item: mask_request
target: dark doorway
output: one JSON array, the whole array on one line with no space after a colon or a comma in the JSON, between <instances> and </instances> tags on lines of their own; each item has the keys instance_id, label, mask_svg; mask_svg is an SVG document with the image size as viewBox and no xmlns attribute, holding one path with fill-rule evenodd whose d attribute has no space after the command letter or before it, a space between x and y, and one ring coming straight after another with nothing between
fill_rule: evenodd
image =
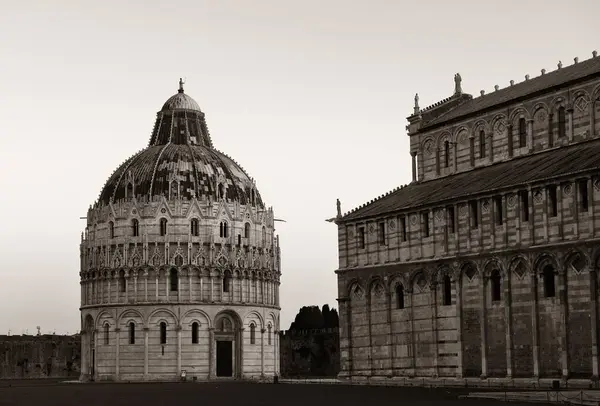
<instances>
[{"instance_id":1,"label":"dark doorway","mask_svg":"<svg viewBox=\"0 0 600 406\"><path fill-rule=\"evenodd\" d=\"M218 377L232 377L233 375L232 343L232 341L216 341L216 358L217 368L216 372Z\"/></svg>"}]
</instances>

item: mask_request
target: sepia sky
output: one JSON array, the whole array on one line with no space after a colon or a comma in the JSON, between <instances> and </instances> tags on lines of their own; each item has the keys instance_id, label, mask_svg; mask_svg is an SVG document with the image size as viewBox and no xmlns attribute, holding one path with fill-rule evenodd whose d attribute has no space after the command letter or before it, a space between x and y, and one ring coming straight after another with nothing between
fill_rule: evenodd
<instances>
[{"instance_id":1,"label":"sepia sky","mask_svg":"<svg viewBox=\"0 0 600 406\"><path fill-rule=\"evenodd\" d=\"M524 75L538 76L542 67L552 72L560 59L565 66L591 57L593 49L600 49L599 4L598 0L433 0L425 2L397 0L183 0L176 2L148 0L108 1L25 0L3 3L0 18L0 274L0 334L35 333L38 324L43 332L74 333L80 329L79 244L88 206L95 201L108 176L125 159L147 145L157 111L177 89L179 77L187 78L186 91L204 110L215 147L236 159L255 178L262 197L286 223L276 223L282 249L281 327L287 329L300 306L327 303L336 308L337 226L323 221L335 215L338 196L345 212L412 179L405 118L412 112L414 94L419 92L421 108L453 94L455 73L460 71L464 91L473 95L524 80Z\"/></svg>"}]
</instances>

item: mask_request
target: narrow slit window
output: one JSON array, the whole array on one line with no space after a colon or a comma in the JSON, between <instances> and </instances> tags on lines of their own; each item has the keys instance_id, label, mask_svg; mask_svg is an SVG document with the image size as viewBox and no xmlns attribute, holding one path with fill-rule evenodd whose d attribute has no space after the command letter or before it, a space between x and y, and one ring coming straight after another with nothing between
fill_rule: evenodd
<instances>
[{"instance_id":1,"label":"narrow slit window","mask_svg":"<svg viewBox=\"0 0 600 406\"><path fill-rule=\"evenodd\" d=\"M400 218L401 223L402 235L402 241L405 242L406 242L408 238L407 233L406 221L406 217L404 216Z\"/></svg>"},{"instance_id":2,"label":"narrow slit window","mask_svg":"<svg viewBox=\"0 0 600 406\"><path fill-rule=\"evenodd\" d=\"M245 223L244 230L244 238L250 238L250 223Z\"/></svg>"},{"instance_id":3,"label":"narrow slit window","mask_svg":"<svg viewBox=\"0 0 600 406\"><path fill-rule=\"evenodd\" d=\"M558 110L558 137L562 137L566 136L566 118L565 109L562 105Z\"/></svg>"},{"instance_id":4,"label":"narrow slit window","mask_svg":"<svg viewBox=\"0 0 600 406\"><path fill-rule=\"evenodd\" d=\"M470 212L471 225L472 229L477 229L478 227L478 204L476 200L473 200L469 202Z\"/></svg>"},{"instance_id":5,"label":"narrow slit window","mask_svg":"<svg viewBox=\"0 0 600 406\"><path fill-rule=\"evenodd\" d=\"M429 237L430 235L430 227L429 216L429 212L426 211L422 213L422 218L423 226L422 224L424 238L425 237Z\"/></svg>"},{"instance_id":6,"label":"narrow slit window","mask_svg":"<svg viewBox=\"0 0 600 406\"><path fill-rule=\"evenodd\" d=\"M132 222L132 233L134 237L138 237L139 235L139 222L137 219L133 219Z\"/></svg>"},{"instance_id":7,"label":"narrow slit window","mask_svg":"<svg viewBox=\"0 0 600 406\"><path fill-rule=\"evenodd\" d=\"M501 280L501 276L498 270L497 270L492 271L492 272L490 280L491 280L491 298L492 302L497 302L501 300L501 288L502 284Z\"/></svg>"},{"instance_id":8,"label":"narrow slit window","mask_svg":"<svg viewBox=\"0 0 600 406\"><path fill-rule=\"evenodd\" d=\"M554 185L549 185L547 191L548 189L548 196L549 200L548 205L549 205L548 209L548 213L550 217L556 217L558 212L557 190L557 187Z\"/></svg>"},{"instance_id":9,"label":"narrow slit window","mask_svg":"<svg viewBox=\"0 0 600 406\"><path fill-rule=\"evenodd\" d=\"M124 270L121 270L119 273L119 282L120 292L124 293L125 291L126 293L126 279Z\"/></svg>"},{"instance_id":10,"label":"narrow slit window","mask_svg":"<svg viewBox=\"0 0 600 406\"><path fill-rule=\"evenodd\" d=\"M167 233L167 221L165 218L161 218L160 223L160 236L165 236Z\"/></svg>"},{"instance_id":11,"label":"narrow slit window","mask_svg":"<svg viewBox=\"0 0 600 406\"><path fill-rule=\"evenodd\" d=\"M450 233L455 233L455 211L453 206L448 206L447 208L448 224L448 228Z\"/></svg>"},{"instance_id":12,"label":"narrow slit window","mask_svg":"<svg viewBox=\"0 0 600 406\"><path fill-rule=\"evenodd\" d=\"M443 279L443 305L451 305L452 303L451 293L452 289L450 277L446 274Z\"/></svg>"},{"instance_id":13,"label":"narrow slit window","mask_svg":"<svg viewBox=\"0 0 600 406\"><path fill-rule=\"evenodd\" d=\"M358 232L357 239L358 237L358 244L360 249L364 249L365 247L365 231L364 227L359 227Z\"/></svg>"},{"instance_id":14,"label":"narrow slit window","mask_svg":"<svg viewBox=\"0 0 600 406\"><path fill-rule=\"evenodd\" d=\"M130 322L129 325L129 344L135 344L135 324L132 322Z\"/></svg>"},{"instance_id":15,"label":"narrow slit window","mask_svg":"<svg viewBox=\"0 0 600 406\"><path fill-rule=\"evenodd\" d=\"M548 265L543 270L544 293L546 298L555 297L555 279L554 270L552 266Z\"/></svg>"},{"instance_id":16,"label":"narrow slit window","mask_svg":"<svg viewBox=\"0 0 600 406\"><path fill-rule=\"evenodd\" d=\"M166 344L167 342L167 327L165 322L161 322L160 325L160 344Z\"/></svg>"},{"instance_id":17,"label":"narrow slit window","mask_svg":"<svg viewBox=\"0 0 600 406\"><path fill-rule=\"evenodd\" d=\"M470 137L469 141L470 143L470 163L471 167L475 166L475 141L474 137Z\"/></svg>"},{"instance_id":18,"label":"narrow slit window","mask_svg":"<svg viewBox=\"0 0 600 406\"><path fill-rule=\"evenodd\" d=\"M529 195L528 191L521 191L519 192L521 203L521 217L522 221L527 222L529 221Z\"/></svg>"},{"instance_id":19,"label":"narrow slit window","mask_svg":"<svg viewBox=\"0 0 600 406\"><path fill-rule=\"evenodd\" d=\"M229 292L230 290L230 286L231 276L228 270L224 273L223 280L223 286L222 288L223 292Z\"/></svg>"},{"instance_id":20,"label":"narrow slit window","mask_svg":"<svg viewBox=\"0 0 600 406\"><path fill-rule=\"evenodd\" d=\"M404 289L402 284L398 284L396 288L396 305L397 309L404 309L405 306L404 301Z\"/></svg>"},{"instance_id":21,"label":"narrow slit window","mask_svg":"<svg viewBox=\"0 0 600 406\"><path fill-rule=\"evenodd\" d=\"M104 343L105 345L109 345L110 341L110 328L109 324L105 324L104 327Z\"/></svg>"},{"instance_id":22,"label":"narrow slit window","mask_svg":"<svg viewBox=\"0 0 600 406\"><path fill-rule=\"evenodd\" d=\"M222 238L227 238L228 236L228 224L226 221L222 221L221 223L220 221L219 236Z\"/></svg>"},{"instance_id":23,"label":"narrow slit window","mask_svg":"<svg viewBox=\"0 0 600 406\"><path fill-rule=\"evenodd\" d=\"M192 344L198 344L199 340L199 323L195 322L193 323L192 324Z\"/></svg>"},{"instance_id":24,"label":"narrow slit window","mask_svg":"<svg viewBox=\"0 0 600 406\"><path fill-rule=\"evenodd\" d=\"M250 344L255 344L256 342L256 326L253 322L250 326Z\"/></svg>"},{"instance_id":25,"label":"narrow slit window","mask_svg":"<svg viewBox=\"0 0 600 406\"><path fill-rule=\"evenodd\" d=\"M199 223L198 219L195 218L191 220L191 235L194 236L198 236L199 234Z\"/></svg>"},{"instance_id":26,"label":"narrow slit window","mask_svg":"<svg viewBox=\"0 0 600 406\"><path fill-rule=\"evenodd\" d=\"M503 223L503 210L502 197L500 196L496 196L495 198L494 196L495 210L495 215L496 225L502 225Z\"/></svg>"},{"instance_id":27,"label":"narrow slit window","mask_svg":"<svg viewBox=\"0 0 600 406\"><path fill-rule=\"evenodd\" d=\"M586 179L578 180L578 184L579 196L581 210L586 211L588 211L589 207L589 199L588 182Z\"/></svg>"},{"instance_id":28,"label":"narrow slit window","mask_svg":"<svg viewBox=\"0 0 600 406\"><path fill-rule=\"evenodd\" d=\"M449 141L445 141L444 144L444 165L447 169L449 167L450 157L450 146Z\"/></svg>"},{"instance_id":29,"label":"narrow slit window","mask_svg":"<svg viewBox=\"0 0 600 406\"><path fill-rule=\"evenodd\" d=\"M382 245L386 245L385 225L385 223L381 222L380 222L378 226L379 234L379 244Z\"/></svg>"},{"instance_id":30,"label":"narrow slit window","mask_svg":"<svg viewBox=\"0 0 600 406\"><path fill-rule=\"evenodd\" d=\"M170 281L170 292L174 292L178 291L179 283L178 275L178 271L176 269L172 269L171 268L169 277Z\"/></svg>"},{"instance_id":31,"label":"narrow slit window","mask_svg":"<svg viewBox=\"0 0 600 406\"><path fill-rule=\"evenodd\" d=\"M109 228L109 238L111 238L111 239L115 237L114 222L110 221L108 224Z\"/></svg>"}]
</instances>

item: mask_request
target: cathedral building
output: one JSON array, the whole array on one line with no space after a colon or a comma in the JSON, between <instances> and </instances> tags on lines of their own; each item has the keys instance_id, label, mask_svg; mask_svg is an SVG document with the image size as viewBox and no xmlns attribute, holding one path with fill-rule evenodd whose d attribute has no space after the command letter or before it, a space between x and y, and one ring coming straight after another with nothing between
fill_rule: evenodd
<instances>
[{"instance_id":1,"label":"cathedral building","mask_svg":"<svg viewBox=\"0 0 600 406\"><path fill-rule=\"evenodd\" d=\"M408 118L407 129L412 160L412 182L389 192L343 215L339 203L337 218L339 250L338 288L341 335L341 377L359 378L434 377L533 379L537 378L598 380L599 368L598 352L600 237L600 59L595 51L592 58L565 66L537 75L474 97L463 92L461 76L455 75L455 94L421 110L416 95L414 111Z\"/></svg>"},{"instance_id":2,"label":"cathedral building","mask_svg":"<svg viewBox=\"0 0 600 406\"><path fill-rule=\"evenodd\" d=\"M100 380L175 380L185 375L187 379L260 379L279 374L279 309L280 253L278 237L274 235L274 216L272 208L266 206L252 178L230 157L214 148L203 113L196 102L185 93L181 79L178 93L168 99L159 112L147 147L129 158L110 175L97 200L87 211L87 224L80 247L81 263L81 306L82 338L81 378Z\"/></svg>"}]
</instances>

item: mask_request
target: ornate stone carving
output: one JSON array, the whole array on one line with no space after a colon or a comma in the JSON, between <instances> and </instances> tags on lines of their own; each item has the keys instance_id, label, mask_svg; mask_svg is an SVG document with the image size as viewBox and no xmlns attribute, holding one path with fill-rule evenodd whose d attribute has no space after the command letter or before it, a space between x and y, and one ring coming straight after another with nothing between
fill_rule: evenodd
<instances>
[{"instance_id":1,"label":"ornate stone carving","mask_svg":"<svg viewBox=\"0 0 600 406\"><path fill-rule=\"evenodd\" d=\"M488 199L483 199L482 202L481 206L482 208L482 213L486 214L489 213L490 208L489 201Z\"/></svg>"},{"instance_id":2,"label":"ornate stone carving","mask_svg":"<svg viewBox=\"0 0 600 406\"><path fill-rule=\"evenodd\" d=\"M410 219L411 225L413 225L413 226L417 224L418 220L417 215L415 214L413 214Z\"/></svg>"},{"instance_id":3,"label":"ornate stone carving","mask_svg":"<svg viewBox=\"0 0 600 406\"><path fill-rule=\"evenodd\" d=\"M465 204L460 204L459 209L459 217L462 218L466 217L467 213L467 205Z\"/></svg>"},{"instance_id":4,"label":"ornate stone carving","mask_svg":"<svg viewBox=\"0 0 600 406\"><path fill-rule=\"evenodd\" d=\"M394 230L396 225L394 220L390 220L389 224L389 228L392 230Z\"/></svg>"},{"instance_id":5,"label":"ornate stone carving","mask_svg":"<svg viewBox=\"0 0 600 406\"><path fill-rule=\"evenodd\" d=\"M581 112L584 113L587 111L588 104L589 104L586 98L584 97L579 97L577 101L575 103L576 108Z\"/></svg>"},{"instance_id":6,"label":"ornate stone carving","mask_svg":"<svg viewBox=\"0 0 600 406\"><path fill-rule=\"evenodd\" d=\"M543 197L542 193L539 190L534 193L534 199L536 203L540 203L541 202Z\"/></svg>"},{"instance_id":7,"label":"ornate stone carving","mask_svg":"<svg viewBox=\"0 0 600 406\"><path fill-rule=\"evenodd\" d=\"M570 183L568 183L563 186L563 192L565 196L571 196L572 192L572 184Z\"/></svg>"},{"instance_id":8,"label":"ornate stone carving","mask_svg":"<svg viewBox=\"0 0 600 406\"><path fill-rule=\"evenodd\" d=\"M516 195L514 194L509 194L507 197L507 206L510 208L514 208L516 205Z\"/></svg>"}]
</instances>

